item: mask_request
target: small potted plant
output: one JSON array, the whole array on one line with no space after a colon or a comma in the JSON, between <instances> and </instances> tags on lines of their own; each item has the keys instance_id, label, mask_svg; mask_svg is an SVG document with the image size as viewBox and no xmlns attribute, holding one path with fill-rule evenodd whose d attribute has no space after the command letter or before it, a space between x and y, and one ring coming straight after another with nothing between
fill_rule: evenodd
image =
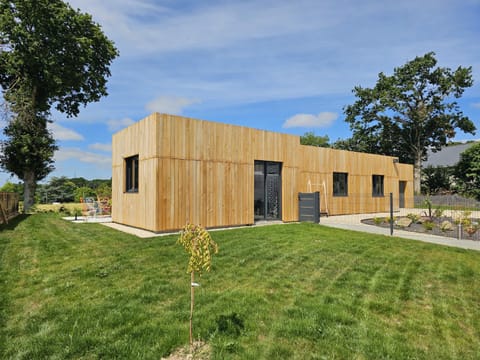
<instances>
[{"instance_id":1,"label":"small potted plant","mask_svg":"<svg viewBox=\"0 0 480 360\"><path fill-rule=\"evenodd\" d=\"M73 210L74 220L77 221L79 215L83 214L82 213L81 209L77 208L74 208Z\"/></svg>"}]
</instances>

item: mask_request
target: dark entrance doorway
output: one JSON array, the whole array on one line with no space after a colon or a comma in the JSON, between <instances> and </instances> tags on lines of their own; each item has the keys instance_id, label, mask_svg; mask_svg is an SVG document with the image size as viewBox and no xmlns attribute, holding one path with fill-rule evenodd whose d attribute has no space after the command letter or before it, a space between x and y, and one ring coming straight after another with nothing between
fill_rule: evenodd
<instances>
[{"instance_id":1,"label":"dark entrance doorway","mask_svg":"<svg viewBox=\"0 0 480 360\"><path fill-rule=\"evenodd\" d=\"M399 208L405 208L405 189L406 191L407 182L405 181L399 181Z\"/></svg>"},{"instance_id":2,"label":"dark entrance doorway","mask_svg":"<svg viewBox=\"0 0 480 360\"><path fill-rule=\"evenodd\" d=\"M281 220L281 171L282 163L278 162L260 161L255 161L254 166L254 220Z\"/></svg>"}]
</instances>

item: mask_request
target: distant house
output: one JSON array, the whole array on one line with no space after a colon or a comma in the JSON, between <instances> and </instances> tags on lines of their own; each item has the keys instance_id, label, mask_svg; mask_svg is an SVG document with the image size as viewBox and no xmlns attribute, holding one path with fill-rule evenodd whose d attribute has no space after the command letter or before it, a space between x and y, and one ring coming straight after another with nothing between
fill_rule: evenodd
<instances>
[{"instance_id":1,"label":"distant house","mask_svg":"<svg viewBox=\"0 0 480 360\"><path fill-rule=\"evenodd\" d=\"M320 192L321 211L331 215L389 211L389 193L394 194L396 208L413 206L413 169L411 165L401 164L393 157L301 145L299 136L290 135L219 123L155 113L113 135L112 146L112 220L116 222L157 232L178 230L188 223L197 223L207 227L235 226L273 220L290 222L299 220L299 192Z\"/></svg>"},{"instance_id":2,"label":"distant house","mask_svg":"<svg viewBox=\"0 0 480 360\"><path fill-rule=\"evenodd\" d=\"M436 167L439 166L453 166L457 164L460 159L460 154L478 142L468 142L470 143L450 145L443 148L440 151L436 152L429 151L427 155L428 157L426 161L422 165L423 168L430 166Z\"/></svg>"}]
</instances>

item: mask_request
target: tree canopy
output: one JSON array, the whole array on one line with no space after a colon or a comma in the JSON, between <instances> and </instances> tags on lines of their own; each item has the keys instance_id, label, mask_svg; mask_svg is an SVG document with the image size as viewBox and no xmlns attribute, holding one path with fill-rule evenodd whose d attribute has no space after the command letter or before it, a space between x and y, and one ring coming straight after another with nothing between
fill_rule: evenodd
<instances>
[{"instance_id":1,"label":"tree canopy","mask_svg":"<svg viewBox=\"0 0 480 360\"><path fill-rule=\"evenodd\" d=\"M422 193L432 195L440 193L443 191L448 192L452 190L452 185L453 167L449 166L437 166L435 167L430 165L422 169Z\"/></svg>"},{"instance_id":2,"label":"tree canopy","mask_svg":"<svg viewBox=\"0 0 480 360\"><path fill-rule=\"evenodd\" d=\"M0 5L0 38L2 49L0 53L0 83L4 91L7 101L15 103L19 93L28 94L33 102L32 107L38 112L49 112L53 104L58 111L70 116L78 115L80 106L97 101L107 94L106 82L110 74L109 66L118 53L112 42L104 35L99 25L94 22L89 14L82 13L60 0L19 0L7 1L1 0Z\"/></svg>"},{"instance_id":3,"label":"tree canopy","mask_svg":"<svg viewBox=\"0 0 480 360\"><path fill-rule=\"evenodd\" d=\"M455 174L461 191L466 194L474 197L478 200L480 200L480 143L473 145L460 154L460 159L455 168Z\"/></svg>"},{"instance_id":4,"label":"tree canopy","mask_svg":"<svg viewBox=\"0 0 480 360\"><path fill-rule=\"evenodd\" d=\"M87 180L83 178L68 178L64 176L59 177L52 177L44 184L39 184L37 187L36 196L40 203L63 202L61 203L74 202L81 202L80 198L93 197L111 197L111 179L99 179Z\"/></svg>"},{"instance_id":5,"label":"tree canopy","mask_svg":"<svg viewBox=\"0 0 480 360\"><path fill-rule=\"evenodd\" d=\"M50 173L54 169L53 162L54 151L58 149L52 135L48 130L46 126L46 120L41 118L35 117L33 119L22 116L17 116L16 121L12 121L8 123L4 130L4 134L11 139L2 145L2 152L0 155L0 162L5 169L11 173L24 175L26 170L31 171L34 175L33 180L37 181L42 179Z\"/></svg>"},{"instance_id":6,"label":"tree canopy","mask_svg":"<svg viewBox=\"0 0 480 360\"><path fill-rule=\"evenodd\" d=\"M47 127L52 107L70 117L79 115L80 108L107 95L106 80L111 74L109 69L111 62L119 54L114 45L103 33L99 25L94 22L89 14L82 13L61 0L0 0L0 85L3 90L3 96L11 112L8 124L4 132L8 139L1 144L5 154L1 159L0 166L24 180L25 192L25 211L33 204L33 196L37 181L44 178L53 168L53 152L57 149L54 140ZM31 139L31 128L36 128L38 139Z\"/></svg>"},{"instance_id":7,"label":"tree canopy","mask_svg":"<svg viewBox=\"0 0 480 360\"><path fill-rule=\"evenodd\" d=\"M329 138L327 135L323 136L318 136L313 132L306 132L305 134L300 137L300 143L303 145L307 145L321 147L330 147L329 142Z\"/></svg>"},{"instance_id":8,"label":"tree canopy","mask_svg":"<svg viewBox=\"0 0 480 360\"><path fill-rule=\"evenodd\" d=\"M352 140L338 145L354 150L400 157L400 161L413 164L414 168L415 192L420 193L421 165L427 154L427 149L438 150L456 135L457 128L466 133L474 133L476 129L474 124L461 110L456 100L461 97L465 89L473 85L472 68L459 66L456 70L436 66L435 53L430 52L394 69L393 75L387 76L383 72L379 74L376 85L372 88L354 87L353 92L358 100L344 108L346 119L353 133Z\"/></svg>"}]
</instances>

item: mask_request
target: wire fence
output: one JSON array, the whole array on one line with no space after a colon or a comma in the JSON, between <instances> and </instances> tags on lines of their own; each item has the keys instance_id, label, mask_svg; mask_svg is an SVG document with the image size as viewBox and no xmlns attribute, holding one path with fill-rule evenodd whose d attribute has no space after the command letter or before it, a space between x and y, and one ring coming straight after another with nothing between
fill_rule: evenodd
<instances>
[{"instance_id":1,"label":"wire fence","mask_svg":"<svg viewBox=\"0 0 480 360\"><path fill-rule=\"evenodd\" d=\"M349 213L345 212L339 216L331 215L335 212L330 212L329 221L353 225L360 224L390 229L392 234L399 230L408 231L458 239L480 241L480 202L456 195L446 195L444 196L416 196L413 203L407 202L408 207L404 207L404 202L397 197L391 196L392 204L389 196L385 196L383 201L377 200L379 207L371 207L369 211L363 211L364 205L350 207L356 210ZM349 200L357 204L364 204L372 199L358 197ZM372 208L377 212L371 212Z\"/></svg>"},{"instance_id":2,"label":"wire fence","mask_svg":"<svg viewBox=\"0 0 480 360\"><path fill-rule=\"evenodd\" d=\"M480 201L470 198L466 198L456 194L450 195L417 195L414 199L415 207L421 208L422 207L426 207L430 203L433 208L442 208L452 210L463 210L480 211Z\"/></svg>"}]
</instances>

